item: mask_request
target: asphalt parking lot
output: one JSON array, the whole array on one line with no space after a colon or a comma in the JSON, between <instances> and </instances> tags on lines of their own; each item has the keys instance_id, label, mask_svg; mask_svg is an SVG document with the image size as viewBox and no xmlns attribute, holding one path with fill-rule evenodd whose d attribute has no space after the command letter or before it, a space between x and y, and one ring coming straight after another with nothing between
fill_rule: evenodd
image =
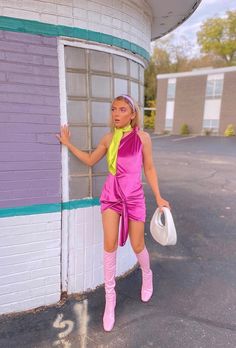
<instances>
[{"instance_id":1,"label":"asphalt parking lot","mask_svg":"<svg viewBox=\"0 0 236 348\"><path fill-rule=\"evenodd\" d=\"M153 241L149 232L149 221L155 209L154 199L148 185L144 184L147 204L146 241L151 257L151 263L154 273L154 283L155 291L150 303L144 304L139 299L141 275L139 268L117 282L117 291L118 295L115 326L111 333L104 333L102 326L102 319L104 304L104 289L100 288L80 298L76 297L70 299L60 306L53 306L42 311L14 316L0 316L0 348L29 348L68 347L75 348L82 347L177 348L236 348L236 342L236 137L227 138L221 137L199 137L157 136L153 135L153 154L158 173L160 189L163 197L170 202L178 236L177 246L163 247ZM60 315L66 320L75 320L73 312L76 307L81 319L87 313L88 322L82 319L77 323L69 336L59 336L59 327L55 327L55 318ZM63 331L68 326L66 322Z\"/></svg>"}]
</instances>

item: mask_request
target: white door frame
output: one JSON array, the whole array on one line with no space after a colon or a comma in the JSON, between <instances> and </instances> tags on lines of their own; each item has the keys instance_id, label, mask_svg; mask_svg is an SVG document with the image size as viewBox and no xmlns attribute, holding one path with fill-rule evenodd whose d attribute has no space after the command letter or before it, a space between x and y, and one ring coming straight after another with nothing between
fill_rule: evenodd
<instances>
[{"instance_id":1,"label":"white door frame","mask_svg":"<svg viewBox=\"0 0 236 348\"><path fill-rule=\"evenodd\" d=\"M131 59L141 65L145 68L146 66L145 62L134 54L125 52L124 50L120 50L116 48L109 47L100 43L89 43L79 40L74 39L74 40L63 38L58 38L58 45L59 83L60 109L60 119L61 125L68 123L67 108L66 83L65 64L65 52L64 46L69 46L100 51L109 53L117 55ZM69 269L69 210L62 208L61 241L62 248L61 253L61 291L68 291ZM68 149L64 146L62 146L61 156L62 170L62 204L69 201L69 188Z\"/></svg>"}]
</instances>

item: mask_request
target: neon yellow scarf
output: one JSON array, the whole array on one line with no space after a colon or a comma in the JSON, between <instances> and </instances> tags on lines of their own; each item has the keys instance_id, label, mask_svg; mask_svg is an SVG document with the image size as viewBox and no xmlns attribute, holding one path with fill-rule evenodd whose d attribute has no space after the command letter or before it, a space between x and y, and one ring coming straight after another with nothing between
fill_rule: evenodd
<instances>
[{"instance_id":1,"label":"neon yellow scarf","mask_svg":"<svg viewBox=\"0 0 236 348\"><path fill-rule=\"evenodd\" d=\"M123 133L128 132L133 129L132 128L131 125L129 125L123 128L115 128L115 129L111 144L110 145L107 152L107 157L108 169L110 173L114 175L116 174L117 158L118 150L121 138L122 138L123 134Z\"/></svg>"}]
</instances>

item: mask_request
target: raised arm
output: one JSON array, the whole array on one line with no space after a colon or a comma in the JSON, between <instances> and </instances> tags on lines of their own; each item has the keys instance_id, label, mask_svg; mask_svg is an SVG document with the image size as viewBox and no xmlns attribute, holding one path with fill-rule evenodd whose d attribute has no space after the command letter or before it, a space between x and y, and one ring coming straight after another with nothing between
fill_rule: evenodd
<instances>
[{"instance_id":1,"label":"raised arm","mask_svg":"<svg viewBox=\"0 0 236 348\"><path fill-rule=\"evenodd\" d=\"M156 170L153 162L152 151L152 144L151 139L149 134L145 132L144 131L142 135L143 149L143 154L144 170L145 176L152 190L156 200L157 205L160 207L165 206L169 208L170 208L169 202L162 198L160 192L158 182L158 178Z\"/></svg>"},{"instance_id":2,"label":"raised arm","mask_svg":"<svg viewBox=\"0 0 236 348\"><path fill-rule=\"evenodd\" d=\"M105 155L107 151L107 147L109 139L111 136L110 134L106 134L101 140L97 147L92 153L88 153L84 151L82 151L73 145L70 141L70 132L67 125L63 125L65 126L61 126L61 131L60 135L56 135L56 136L63 145L67 146L68 149L80 160L84 163L89 166L93 166L95 164Z\"/></svg>"}]
</instances>

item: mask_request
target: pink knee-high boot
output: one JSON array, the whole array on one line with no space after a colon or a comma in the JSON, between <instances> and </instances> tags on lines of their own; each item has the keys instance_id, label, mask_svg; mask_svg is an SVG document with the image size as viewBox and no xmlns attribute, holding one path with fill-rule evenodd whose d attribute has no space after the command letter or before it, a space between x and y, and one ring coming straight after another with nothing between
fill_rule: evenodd
<instances>
[{"instance_id":1,"label":"pink knee-high boot","mask_svg":"<svg viewBox=\"0 0 236 348\"><path fill-rule=\"evenodd\" d=\"M116 263L116 250L112 252L108 252L104 250L104 270L105 292L105 299L106 301L104 314L103 318L103 322L104 330L107 331L111 331L114 325L115 321L115 314L116 298L115 285Z\"/></svg>"},{"instance_id":2,"label":"pink knee-high boot","mask_svg":"<svg viewBox=\"0 0 236 348\"><path fill-rule=\"evenodd\" d=\"M150 268L150 261L149 254L145 246L143 250L139 253L136 254L139 263L142 271L142 280L141 299L144 303L145 302L149 301L153 293L153 276L152 271Z\"/></svg>"}]
</instances>

